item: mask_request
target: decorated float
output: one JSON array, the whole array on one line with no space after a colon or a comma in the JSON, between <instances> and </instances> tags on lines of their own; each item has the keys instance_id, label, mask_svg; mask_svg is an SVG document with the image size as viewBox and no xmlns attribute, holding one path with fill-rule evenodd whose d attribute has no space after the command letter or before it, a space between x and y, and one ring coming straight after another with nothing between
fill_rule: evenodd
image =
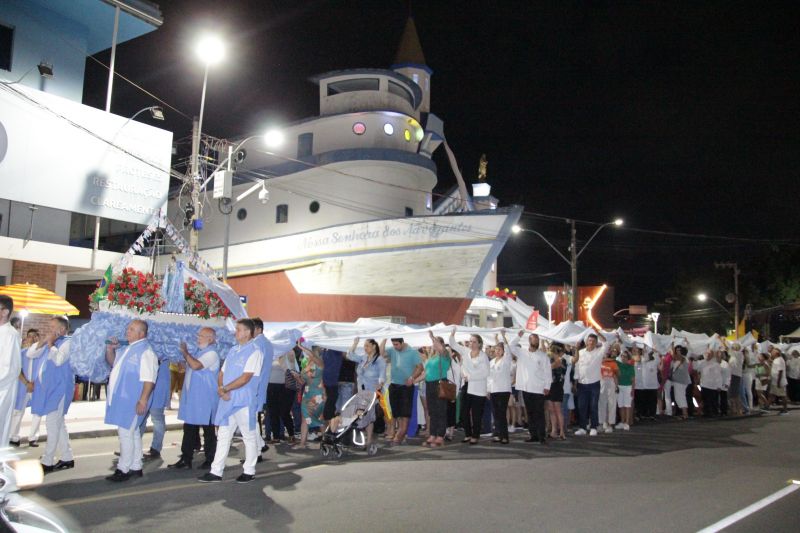
<instances>
[{"instance_id":1,"label":"decorated float","mask_svg":"<svg viewBox=\"0 0 800 533\"><path fill-rule=\"evenodd\" d=\"M124 341L127 326L132 319L142 319L148 324L148 340L157 356L177 362L184 360L178 346L184 341L191 351L195 350L197 333L203 326L215 329L219 354L223 358L235 341L233 333L234 320L248 316L238 296L230 287L217 280L210 268L196 255L184 250L185 242L177 241L178 248L187 256L192 267L175 258L160 279L152 273L146 273L126 266L130 255L141 251L145 242L155 231L156 222L149 226L117 265L109 266L101 282L89 297L92 314L90 322L76 331L72 339L71 364L76 374L92 382L102 382L108 378L110 368L105 359L106 341L114 336ZM176 232L167 221L166 233L172 238Z\"/></svg>"}]
</instances>

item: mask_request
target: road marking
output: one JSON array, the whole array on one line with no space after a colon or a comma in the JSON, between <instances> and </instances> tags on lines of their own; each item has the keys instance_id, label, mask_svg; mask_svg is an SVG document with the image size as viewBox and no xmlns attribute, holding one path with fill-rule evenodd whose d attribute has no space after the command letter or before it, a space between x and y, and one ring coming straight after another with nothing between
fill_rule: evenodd
<instances>
[{"instance_id":1,"label":"road marking","mask_svg":"<svg viewBox=\"0 0 800 533\"><path fill-rule=\"evenodd\" d=\"M790 485L766 497L731 515L699 531L698 533L716 533L733 524L756 512L799 489L800 489L800 481L792 480Z\"/></svg>"},{"instance_id":2,"label":"road marking","mask_svg":"<svg viewBox=\"0 0 800 533\"><path fill-rule=\"evenodd\" d=\"M74 456L74 459L78 459L94 457L106 456L113 455L113 452L103 452L101 453L87 454Z\"/></svg>"}]
</instances>

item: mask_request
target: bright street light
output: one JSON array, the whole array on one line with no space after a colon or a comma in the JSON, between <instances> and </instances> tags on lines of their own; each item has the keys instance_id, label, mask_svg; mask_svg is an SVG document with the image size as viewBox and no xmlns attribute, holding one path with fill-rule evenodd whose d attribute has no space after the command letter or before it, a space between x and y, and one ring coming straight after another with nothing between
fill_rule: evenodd
<instances>
[{"instance_id":1,"label":"bright street light","mask_svg":"<svg viewBox=\"0 0 800 533\"><path fill-rule=\"evenodd\" d=\"M225 54L225 47L223 42L217 35L206 35L197 44L196 52L201 61L202 61L209 66L215 65L221 62Z\"/></svg>"},{"instance_id":2,"label":"bright street light","mask_svg":"<svg viewBox=\"0 0 800 533\"><path fill-rule=\"evenodd\" d=\"M654 333L658 333L657 325L660 314L659 312L651 312L650 315L654 322Z\"/></svg>"},{"instance_id":3,"label":"bright street light","mask_svg":"<svg viewBox=\"0 0 800 533\"><path fill-rule=\"evenodd\" d=\"M711 297L704 293L697 293L697 299L701 302L705 302L709 300L713 302L724 311L732 318L735 316L723 305L717 300Z\"/></svg>"},{"instance_id":4,"label":"bright street light","mask_svg":"<svg viewBox=\"0 0 800 533\"><path fill-rule=\"evenodd\" d=\"M708 298L706 294L704 293L700 293L697 295L697 299L701 302L705 302L707 299Z\"/></svg>"},{"instance_id":5,"label":"bright street light","mask_svg":"<svg viewBox=\"0 0 800 533\"><path fill-rule=\"evenodd\" d=\"M269 129L264 135L264 140L266 145L270 148L277 148L284 144L285 137L282 131L275 129Z\"/></svg>"},{"instance_id":6,"label":"bright street light","mask_svg":"<svg viewBox=\"0 0 800 533\"><path fill-rule=\"evenodd\" d=\"M548 291L543 292L544 297L546 302L548 306L548 321L552 328L552 316L551 309L552 311L552 306L555 301L557 294L555 291Z\"/></svg>"},{"instance_id":7,"label":"bright street light","mask_svg":"<svg viewBox=\"0 0 800 533\"><path fill-rule=\"evenodd\" d=\"M521 232L526 232L536 234L546 242L571 268L571 280L572 320L578 320L578 315L579 303L577 300L577 263L579 257L597 235L601 231L606 227L613 225L618 227L623 225L624 222L622 218L618 218L613 221L599 225L595 231L583 245L580 250L577 249L576 228L575 220L565 219L571 226L571 242L570 249L571 255L569 259L554 245L538 231L522 228L520 225L514 224L511 229L512 233L517 234Z\"/></svg>"}]
</instances>

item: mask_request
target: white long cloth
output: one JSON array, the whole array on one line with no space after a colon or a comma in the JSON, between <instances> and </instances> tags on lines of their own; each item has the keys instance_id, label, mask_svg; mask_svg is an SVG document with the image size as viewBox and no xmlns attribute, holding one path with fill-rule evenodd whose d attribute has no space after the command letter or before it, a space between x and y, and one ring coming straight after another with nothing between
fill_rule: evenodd
<instances>
[{"instance_id":1,"label":"white long cloth","mask_svg":"<svg viewBox=\"0 0 800 533\"><path fill-rule=\"evenodd\" d=\"M9 441L12 418L18 386L18 381L21 369L20 344L20 336L16 329L7 323L0 327L0 448L6 447Z\"/></svg>"}]
</instances>

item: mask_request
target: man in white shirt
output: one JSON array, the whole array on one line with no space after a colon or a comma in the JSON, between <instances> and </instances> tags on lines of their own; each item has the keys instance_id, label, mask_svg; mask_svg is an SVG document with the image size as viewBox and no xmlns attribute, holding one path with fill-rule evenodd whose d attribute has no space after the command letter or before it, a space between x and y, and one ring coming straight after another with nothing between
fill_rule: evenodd
<instances>
[{"instance_id":1,"label":"man in white shirt","mask_svg":"<svg viewBox=\"0 0 800 533\"><path fill-rule=\"evenodd\" d=\"M776 399L780 399L783 407L779 414L784 414L788 412L786 391L787 381L786 364L779 349L774 347L770 353L772 359L771 364L771 371L769 391L770 399L770 406L774 403Z\"/></svg>"},{"instance_id":2,"label":"man in white shirt","mask_svg":"<svg viewBox=\"0 0 800 533\"><path fill-rule=\"evenodd\" d=\"M525 442L537 442L546 445L545 410L545 397L549 392L552 381L552 373L549 359L546 353L540 349L540 340L538 335L532 333L529 338L529 346L527 350L521 348L519 340L525 332L521 330L518 337L513 344L509 344L503 332L503 337L511 352L517 359L516 388L522 392L528 419L530 436Z\"/></svg>"},{"instance_id":3,"label":"man in white shirt","mask_svg":"<svg viewBox=\"0 0 800 533\"><path fill-rule=\"evenodd\" d=\"M21 368L20 347L20 334L9 322L14 305L12 297L0 294L0 448L7 447L9 440L9 435Z\"/></svg>"},{"instance_id":4,"label":"man in white shirt","mask_svg":"<svg viewBox=\"0 0 800 533\"><path fill-rule=\"evenodd\" d=\"M728 351L728 364L730 369L731 377L730 384L728 390L728 399L732 415L737 416L742 415L742 403L741 399L742 393L742 373L743 369L744 355L738 343L733 343Z\"/></svg>"},{"instance_id":5,"label":"man in white shirt","mask_svg":"<svg viewBox=\"0 0 800 533\"><path fill-rule=\"evenodd\" d=\"M753 385L755 377L755 368L757 364L756 356L750 348L745 347L743 350L743 358L744 358L742 374L742 392L741 397L745 413L750 413L753 408Z\"/></svg>"},{"instance_id":6,"label":"man in white shirt","mask_svg":"<svg viewBox=\"0 0 800 533\"><path fill-rule=\"evenodd\" d=\"M218 377L218 391L219 400L214 423L219 426L218 442L216 452L209 472L199 478L198 481L209 483L222 481L222 475L233 435L237 428L240 430L245 447L245 461L243 465L243 473L236 479L236 483L247 483L255 480L255 467L259 453L256 438L256 420L259 377L262 370L263 356L256 343L251 342L255 331L254 321L247 319L239 319L236 324L235 336L237 343L228 353Z\"/></svg>"},{"instance_id":7,"label":"man in white shirt","mask_svg":"<svg viewBox=\"0 0 800 533\"><path fill-rule=\"evenodd\" d=\"M112 366L107 391L105 423L117 426L120 443L120 455L115 473L105 479L114 482L122 482L134 477L142 477L142 437L139 428L141 421L148 411L158 371L158 359L147 341L148 325L144 320L133 320L127 325L126 338L129 344L118 357L117 353L120 343L115 337L110 338L106 351L106 361Z\"/></svg>"},{"instance_id":8,"label":"man in white shirt","mask_svg":"<svg viewBox=\"0 0 800 533\"><path fill-rule=\"evenodd\" d=\"M70 366L69 355L71 340L67 335L69 324L65 317L56 316L50 319L49 332L41 346L43 353L39 356L45 358L34 381L34 393L32 399L31 412L36 415L46 417L45 424L47 435L45 450L41 462L44 472L49 473L55 470L74 468L74 461L64 417L71 403L74 386L74 375ZM59 462L53 462L58 452Z\"/></svg>"},{"instance_id":9,"label":"man in white shirt","mask_svg":"<svg viewBox=\"0 0 800 533\"><path fill-rule=\"evenodd\" d=\"M589 417L591 417L590 436L596 436L599 419L598 408L600 392L601 366L610 343L598 346L598 337L596 333L590 333L585 339L586 348L578 351L573 363L575 370L575 378L577 382L577 391L579 428L574 435L586 435L589 424Z\"/></svg>"},{"instance_id":10,"label":"man in white shirt","mask_svg":"<svg viewBox=\"0 0 800 533\"><path fill-rule=\"evenodd\" d=\"M714 351L710 350L705 354L705 358L695 362L694 369L700 373L700 379L701 393L703 404L703 416L708 417L714 417L719 416L719 392L723 384L723 377L719 359L719 354Z\"/></svg>"}]
</instances>

